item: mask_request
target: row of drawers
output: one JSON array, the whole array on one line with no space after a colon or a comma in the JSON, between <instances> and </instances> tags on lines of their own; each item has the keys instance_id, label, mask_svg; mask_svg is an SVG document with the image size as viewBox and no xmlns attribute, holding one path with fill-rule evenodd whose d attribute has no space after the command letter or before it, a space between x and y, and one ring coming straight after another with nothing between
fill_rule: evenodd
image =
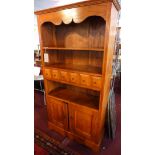
<instances>
[{"instance_id":1,"label":"row of drawers","mask_svg":"<svg viewBox=\"0 0 155 155\"><path fill-rule=\"evenodd\" d=\"M92 88L98 90L102 89L101 88L101 77L99 76L94 76L87 74L79 73L68 71L59 70L55 69L44 69L44 77L48 79L58 80L64 82L71 83L77 85L77 84L85 87Z\"/></svg>"}]
</instances>

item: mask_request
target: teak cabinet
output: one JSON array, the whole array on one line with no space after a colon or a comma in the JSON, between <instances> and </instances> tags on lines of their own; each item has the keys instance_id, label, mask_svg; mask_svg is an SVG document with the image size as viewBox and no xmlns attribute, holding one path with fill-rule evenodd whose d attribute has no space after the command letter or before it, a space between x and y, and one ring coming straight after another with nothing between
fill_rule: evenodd
<instances>
[{"instance_id":1,"label":"teak cabinet","mask_svg":"<svg viewBox=\"0 0 155 155\"><path fill-rule=\"evenodd\" d=\"M120 6L117 0L89 0L91 1L86 1L63 6L35 12L37 16L42 60L42 65L46 95L48 118L48 124L49 128L78 141L78 142L82 143L96 151L99 149L104 133L104 129L106 110L110 86L110 82L112 73L112 62L114 49L117 21L117 17Z\"/></svg>"}]
</instances>

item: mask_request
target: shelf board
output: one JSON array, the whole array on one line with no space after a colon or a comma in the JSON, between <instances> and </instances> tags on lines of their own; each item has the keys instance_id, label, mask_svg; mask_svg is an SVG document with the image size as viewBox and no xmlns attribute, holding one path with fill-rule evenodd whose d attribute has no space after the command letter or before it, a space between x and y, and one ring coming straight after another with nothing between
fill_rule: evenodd
<instances>
[{"instance_id":1,"label":"shelf board","mask_svg":"<svg viewBox=\"0 0 155 155\"><path fill-rule=\"evenodd\" d=\"M47 49L56 50L73 50L86 51L104 51L104 49L98 48L74 48L60 47L43 47L43 49Z\"/></svg>"},{"instance_id":2,"label":"shelf board","mask_svg":"<svg viewBox=\"0 0 155 155\"><path fill-rule=\"evenodd\" d=\"M65 102L70 102L84 106L95 109L97 109L98 111L99 107L99 97L97 96L95 96L79 92L75 91L71 90L73 89L65 88L58 88L54 90L49 93L48 95L56 98L61 100Z\"/></svg>"},{"instance_id":3,"label":"shelf board","mask_svg":"<svg viewBox=\"0 0 155 155\"><path fill-rule=\"evenodd\" d=\"M101 76L102 72L102 68L101 67L97 67L85 65L78 65L70 64L60 63L56 63L54 64L46 64L45 67L50 67L58 69L62 69L72 71L74 72L75 71L86 73L93 74L94 76L94 74L98 76Z\"/></svg>"}]
</instances>

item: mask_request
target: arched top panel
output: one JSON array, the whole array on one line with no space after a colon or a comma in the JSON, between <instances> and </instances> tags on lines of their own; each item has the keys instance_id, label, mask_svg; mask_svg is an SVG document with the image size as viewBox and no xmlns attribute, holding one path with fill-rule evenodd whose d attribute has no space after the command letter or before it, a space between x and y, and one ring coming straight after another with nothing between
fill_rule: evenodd
<instances>
[{"instance_id":1,"label":"arched top panel","mask_svg":"<svg viewBox=\"0 0 155 155\"><path fill-rule=\"evenodd\" d=\"M103 18L106 22L106 11L104 11L104 9L106 10L106 4L100 4L95 7L93 6L87 6L80 8L75 8L63 10L56 12L47 13L46 15L44 14L40 15L38 18L39 23L40 27L43 23L48 22L50 22L54 24L55 25L61 25L62 23L66 24L70 24L73 20L74 23L80 23L84 21L87 18L91 16L99 16Z\"/></svg>"},{"instance_id":2,"label":"arched top panel","mask_svg":"<svg viewBox=\"0 0 155 155\"><path fill-rule=\"evenodd\" d=\"M84 20L73 19L67 22L62 21L60 22L58 23L60 24L55 24L51 21L47 21L41 24L41 28L42 27L45 25L49 25L50 26L51 24L52 28L54 26L58 26L62 24L68 25L67 24L75 23L76 24L81 23L87 20L90 20L96 18L96 22L99 21L101 22L102 21L104 25L105 23L104 17L103 19L101 16L98 16L94 15L96 16L89 16L85 18L82 19Z\"/></svg>"}]
</instances>

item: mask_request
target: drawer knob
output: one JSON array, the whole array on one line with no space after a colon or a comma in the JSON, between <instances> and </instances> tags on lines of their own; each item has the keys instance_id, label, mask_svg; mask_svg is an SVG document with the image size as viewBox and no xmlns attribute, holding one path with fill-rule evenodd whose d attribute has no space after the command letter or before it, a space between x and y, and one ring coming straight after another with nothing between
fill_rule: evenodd
<instances>
[{"instance_id":1,"label":"drawer knob","mask_svg":"<svg viewBox=\"0 0 155 155\"><path fill-rule=\"evenodd\" d=\"M71 79L74 80L74 78Z\"/></svg>"}]
</instances>

